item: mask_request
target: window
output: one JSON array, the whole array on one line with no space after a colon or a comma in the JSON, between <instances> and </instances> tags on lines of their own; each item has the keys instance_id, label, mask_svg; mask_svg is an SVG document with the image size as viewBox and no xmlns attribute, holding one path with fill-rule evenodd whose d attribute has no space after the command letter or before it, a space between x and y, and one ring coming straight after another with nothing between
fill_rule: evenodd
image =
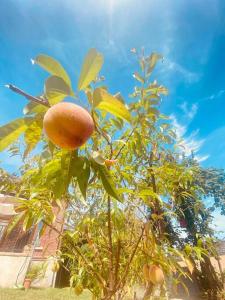
<instances>
[{"instance_id":1,"label":"window","mask_svg":"<svg viewBox=\"0 0 225 300\"><path fill-rule=\"evenodd\" d=\"M5 230L8 224L9 223L3 222L0 221L0 241L1 241L4 235Z\"/></svg>"},{"instance_id":2,"label":"window","mask_svg":"<svg viewBox=\"0 0 225 300\"><path fill-rule=\"evenodd\" d=\"M40 232L42 228L43 224L41 221L38 225L38 229L36 230L38 230L36 238L34 241L35 245L35 248L42 248L41 245L40 236Z\"/></svg>"}]
</instances>

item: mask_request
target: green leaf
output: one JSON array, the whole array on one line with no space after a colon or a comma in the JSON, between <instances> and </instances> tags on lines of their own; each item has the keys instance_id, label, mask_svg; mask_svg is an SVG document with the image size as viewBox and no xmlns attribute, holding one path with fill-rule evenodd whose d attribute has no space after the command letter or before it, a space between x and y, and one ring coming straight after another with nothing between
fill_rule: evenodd
<instances>
[{"instance_id":1,"label":"green leaf","mask_svg":"<svg viewBox=\"0 0 225 300\"><path fill-rule=\"evenodd\" d=\"M56 198L60 198L67 190L68 186L68 173L70 157L70 153L66 153L63 151L55 153L54 157L48 157L49 161L43 161L40 168L33 169L28 172L26 172L24 176L28 177L31 182L33 188L44 189L49 190L47 191L52 191Z\"/></svg>"},{"instance_id":2,"label":"green leaf","mask_svg":"<svg viewBox=\"0 0 225 300\"><path fill-rule=\"evenodd\" d=\"M7 229L6 234L9 235L16 226L22 219L24 216L25 212L21 212L23 213L20 213L14 216L13 219L12 219L7 227Z\"/></svg>"},{"instance_id":3,"label":"green leaf","mask_svg":"<svg viewBox=\"0 0 225 300\"><path fill-rule=\"evenodd\" d=\"M70 86L60 77L55 75L48 77L45 83L45 95L43 96L38 96L38 99L39 97L41 101L43 97L48 99L48 100L51 106L63 100L66 96L70 96L74 97L74 94ZM47 111L48 107L45 106L34 102L30 102L24 107L23 112L26 115L28 115L36 113L43 113Z\"/></svg>"},{"instance_id":4,"label":"green leaf","mask_svg":"<svg viewBox=\"0 0 225 300\"><path fill-rule=\"evenodd\" d=\"M22 117L21 119L16 119L13 121L7 124L0 127L0 151L2 151L7 148L10 144L16 141L22 133L26 130L27 126L27 125Z\"/></svg>"},{"instance_id":5,"label":"green leaf","mask_svg":"<svg viewBox=\"0 0 225 300\"><path fill-rule=\"evenodd\" d=\"M31 213L27 212L29 213L25 214L25 217L23 221L23 230L26 231L30 229L32 227L34 219L32 217Z\"/></svg>"},{"instance_id":6,"label":"green leaf","mask_svg":"<svg viewBox=\"0 0 225 300\"><path fill-rule=\"evenodd\" d=\"M129 122L131 121L131 116L128 110L124 104L116 98L103 89L102 88L98 88L94 90L93 99L93 103L96 108L104 110L112 114Z\"/></svg>"},{"instance_id":7,"label":"green leaf","mask_svg":"<svg viewBox=\"0 0 225 300\"><path fill-rule=\"evenodd\" d=\"M93 163L93 165L95 169L98 173L102 182L104 188L107 193L114 198L119 201L121 201L121 199L118 194L116 189L115 184L113 181L113 179L110 172L105 166L97 164L98 163Z\"/></svg>"},{"instance_id":8,"label":"green leaf","mask_svg":"<svg viewBox=\"0 0 225 300\"><path fill-rule=\"evenodd\" d=\"M85 200L86 198L86 191L88 186L88 182L90 175L90 164L88 159L83 157L78 157L77 152L76 150L75 152L73 152L70 163L69 172L69 180L73 177L75 177L77 180L79 188L84 198Z\"/></svg>"},{"instance_id":9,"label":"green leaf","mask_svg":"<svg viewBox=\"0 0 225 300\"><path fill-rule=\"evenodd\" d=\"M63 79L71 89L71 81L68 74L59 62L51 57L43 54L40 54L35 58L33 62L37 64L47 71L48 72L53 75L55 75Z\"/></svg>"},{"instance_id":10,"label":"green leaf","mask_svg":"<svg viewBox=\"0 0 225 300\"><path fill-rule=\"evenodd\" d=\"M78 90L83 90L88 87L89 84L94 80L95 80L99 72L100 71L104 61L103 55L102 54L97 52L96 49L92 48L93 49L90 49L86 56L84 61L79 79L78 86Z\"/></svg>"},{"instance_id":11,"label":"green leaf","mask_svg":"<svg viewBox=\"0 0 225 300\"><path fill-rule=\"evenodd\" d=\"M50 140L47 141L48 145L48 148L52 156L53 156L54 151L56 147Z\"/></svg>"},{"instance_id":12,"label":"green leaf","mask_svg":"<svg viewBox=\"0 0 225 300\"><path fill-rule=\"evenodd\" d=\"M47 226L47 225L42 223L41 229L40 229L39 233L39 237L43 236L43 235L46 231L48 227Z\"/></svg>"},{"instance_id":13,"label":"green leaf","mask_svg":"<svg viewBox=\"0 0 225 300\"><path fill-rule=\"evenodd\" d=\"M152 189L148 188L150 189L145 189L141 190L138 194L140 196L151 196L155 198L158 198L158 196L154 191L153 193Z\"/></svg>"},{"instance_id":14,"label":"green leaf","mask_svg":"<svg viewBox=\"0 0 225 300\"><path fill-rule=\"evenodd\" d=\"M87 158L86 160L85 158L84 163L79 176L77 178L79 187L82 194L84 198L85 200L86 198L86 193L88 185L88 181L90 176L90 164Z\"/></svg>"},{"instance_id":15,"label":"green leaf","mask_svg":"<svg viewBox=\"0 0 225 300\"><path fill-rule=\"evenodd\" d=\"M79 157L77 153L77 150L76 150L72 152L71 157L69 169L69 178L76 177L78 177L80 174L83 167L84 162L84 158L83 157Z\"/></svg>"},{"instance_id":16,"label":"green leaf","mask_svg":"<svg viewBox=\"0 0 225 300\"><path fill-rule=\"evenodd\" d=\"M28 127L25 132L24 137L26 145L26 148L24 153L24 157L25 157L33 150L40 140L41 139L42 131L42 119L40 118L34 118L34 119L28 126Z\"/></svg>"},{"instance_id":17,"label":"green leaf","mask_svg":"<svg viewBox=\"0 0 225 300\"><path fill-rule=\"evenodd\" d=\"M51 105L53 105L61 101L67 96L72 96L71 90L67 83L61 78L57 76L51 76L46 80L45 85L45 95Z\"/></svg>"},{"instance_id":18,"label":"green leaf","mask_svg":"<svg viewBox=\"0 0 225 300\"><path fill-rule=\"evenodd\" d=\"M118 191L118 194L124 194L122 193L130 194L134 194L134 190L132 190L128 188L120 188L116 191Z\"/></svg>"}]
</instances>

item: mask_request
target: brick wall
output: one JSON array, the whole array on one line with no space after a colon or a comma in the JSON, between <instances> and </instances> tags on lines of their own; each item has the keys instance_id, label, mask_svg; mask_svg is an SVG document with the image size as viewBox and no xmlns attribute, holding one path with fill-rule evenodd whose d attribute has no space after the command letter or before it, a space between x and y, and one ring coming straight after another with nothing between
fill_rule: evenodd
<instances>
[{"instance_id":1,"label":"brick wall","mask_svg":"<svg viewBox=\"0 0 225 300\"><path fill-rule=\"evenodd\" d=\"M31 244L33 239L34 231L33 229L30 230L26 232L23 231L22 223L20 223L12 230L10 234L6 235L6 231L1 241L0 242L0 251L3 252L16 252L20 253L23 252L25 246Z\"/></svg>"},{"instance_id":2,"label":"brick wall","mask_svg":"<svg viewBox=\"0 0 225 300\"><path fill-rule=\"evenodd\" d=\"M1 263L6 271L0 277L0 287L12 287L15 283L17 279L17 275L20 274L19 281L16 283L23 283L29 265L45 262L47 263L47 270L45 278L40 283L39 281L38 286L45 287L54 286L55 278L55 274L51 270L54 259L48 257L55 255L60 246L60 236L56 231L49 227L47 227L43 235L37 240L38 232L38 226L36 226L28 232L23 232L23 225L21 221L8 236L4 233L0 241L0 257ZM57 206L52 208L56 216L56 220L53 226L61 233L63 230L64 215L66 206L60 210ZM5 196L0 194L0 203L11 203L15 204L15 200L11 197ZM0 221L5 224L9 224L12 220L13 216L0 214ZM21 266L23 266L23 271L21 274ZM37 241L39 245L36 245ZM35 244L35 250L33 247Z\"/></svg>"},{"instance_id":3,"label":"brick wall","mask_svg":"<svg viewBox=\"0 0 225 300\"><path fill-rule=\"evenodd\" d=\"M225 255L225 241L220 241L219 243L218 241L217 247L219 255Z\"/></svg>"},{"instance_id":4,"label":"brick wall","mask_svg":"<svg viewBox=\"0 0 225 300\"><path fill-rule=\"evenodd\" d=\"M23 252L26 245L34 245L34 242L36 239L38 231L38 227L36 226L27 232L24 233L22 223L21 221L12 231L9 235L4 234L0 242L0 252L10 252L19 253ZM50 227L47 227L43 235L39 238L38 245L36 246L33 254L34 258L47 258L48 256L52 256L56 254L57 249L59 249L60 243L60 237L58 233ZM53 208L54 213L56 216L56 220L53 226L61 233L63 229L64 216L65 210L65 206L61 209L55 205ZM0 199L0 203L16 203L12 196L5 196L1 195ZM0 221L3 220L10 224L12 217L8 216L4 216L0 215Z\"/></svg>"},{"instance_id":5,"label":"brick wall","mask_svg":"<svg viewBox=\"0 0 225 300\"><path fill-rule=\"evenodd\" d=\"M53 256L56 254L57 249L59 249L60 245L60 235L53 229L49 227L47 227L43 235L40 237L39 246L35 248L34 254L34 258L37 258ZM63 232L63 224L64 220L65 208L61 209L57 207L53 207L53 210L56 216L56 220L53 225L59 232Z\"/></svg>"}]
</instances>

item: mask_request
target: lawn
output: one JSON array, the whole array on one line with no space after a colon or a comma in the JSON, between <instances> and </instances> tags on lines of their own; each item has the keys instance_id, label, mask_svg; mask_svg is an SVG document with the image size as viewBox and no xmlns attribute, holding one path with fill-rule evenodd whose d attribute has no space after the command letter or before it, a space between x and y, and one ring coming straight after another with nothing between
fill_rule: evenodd
<instances>
[{"instance_id":1,"label":"lawn","mask_svg":"<svg viewBox=\"0 0 225 300\"><path fill-rule=\"evenodd\" d=\"M63 289L49 288L47 289L31 289L27 291L15 289L0 289L0 300L90 300L91 298L89 293L85 291L80 297L76 296L73 291L68 288Z\"/></svg>"}]
</instances>

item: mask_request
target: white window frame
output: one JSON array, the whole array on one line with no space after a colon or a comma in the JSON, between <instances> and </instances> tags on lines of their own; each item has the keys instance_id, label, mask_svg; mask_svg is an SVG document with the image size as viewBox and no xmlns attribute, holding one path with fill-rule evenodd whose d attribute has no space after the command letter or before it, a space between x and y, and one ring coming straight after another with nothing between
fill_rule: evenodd
<instances>
[{"instance_id":1,"label":"white window frame","mask_svg":"<svg viewBox=\"0 0 225 300\"><path fill-rule=\"evenodd\" d=\"M0 224L0 242L4 236L5 231L8 225L8 222L6 221L2 221L1 219Z\"/></svg>"}]
</instances>

